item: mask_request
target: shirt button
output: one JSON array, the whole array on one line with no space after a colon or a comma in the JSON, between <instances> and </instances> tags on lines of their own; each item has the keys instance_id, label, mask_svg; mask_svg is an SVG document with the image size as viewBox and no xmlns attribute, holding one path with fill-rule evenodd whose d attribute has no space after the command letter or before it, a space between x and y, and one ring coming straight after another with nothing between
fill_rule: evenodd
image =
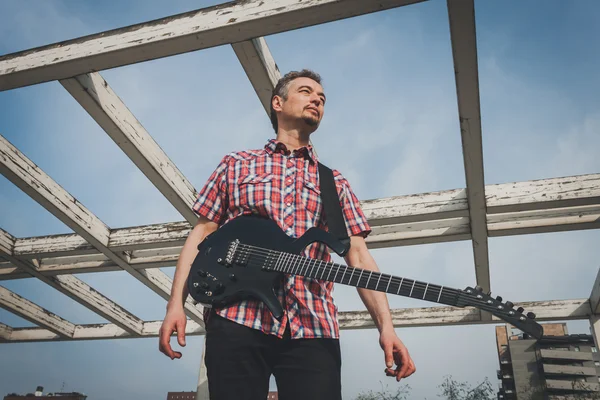
<instances>
[{"instance_id":1,"label":"shirt button","mask_svg":"<svg viewBox=\"0 0 600 400\"><path fill-rule=\"evenodd\" d=\"M291 207L291 203L289 201L287 204L286 202L287 207Z\"/></svg>"}]
</instances>

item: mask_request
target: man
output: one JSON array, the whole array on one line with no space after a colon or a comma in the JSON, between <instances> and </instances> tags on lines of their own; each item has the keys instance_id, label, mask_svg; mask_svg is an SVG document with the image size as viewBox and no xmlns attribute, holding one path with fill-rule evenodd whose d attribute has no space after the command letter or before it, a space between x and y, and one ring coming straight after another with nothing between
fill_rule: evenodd
<instances>
[{"instance_id":1,"label":"man","mask_svg":"<svg viewBox=\"0 0 600 400\"><path fill-rule=\"evenodd\" d=\"M273 219L289 236L298 237L314 225L325 229L320 194L317 158L309 142L309 137L318 127L323 117L326 100L319 75L309 70L287 73L278 83L273 92L271 104L271 120L277 136L262 149L232 153L224 157L199 194L193 209L201 216L185 242L178 261L167 311L160 333L160 350L172 359L181 357L181 353L172 350L169 341L170 337L176 330L180 346L185 346L185 317L183 305L188 294L185 283L199 243L219 226L240 215L254 213ZM221 309L211 309L206 316L206 351L205 358L211 399L266 399L271 374L275 376L280 399L341 399L339 330L336 307L332 297L333 283L297 276L286 276L278 292L286 313L280 320L275 319L261 301L246 300ZM358 288L359 295L370 313L380 333L380 344L384 352L386 374L400 380L415 372L414 364L406 348L394 331L386 294ZM335 183L352 246L345 258L348 265L374 271L379 270L365 245L365 237L371 232L357 199L348 183L338 171L334 170ZM330 260L326 246L316 243L306 248L305 255L317 259Z\"/></svg>"}]
</instances>

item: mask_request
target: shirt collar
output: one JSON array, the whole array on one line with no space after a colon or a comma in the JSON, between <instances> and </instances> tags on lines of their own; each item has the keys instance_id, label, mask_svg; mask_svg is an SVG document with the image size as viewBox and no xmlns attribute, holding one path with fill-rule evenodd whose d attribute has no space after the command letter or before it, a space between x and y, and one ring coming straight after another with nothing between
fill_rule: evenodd
<instances>
[{"instance_id":1,"label":"shirt collar","mask_svg":"<svg viewBox=\"0 0 600 400\"><path fill-rule=\"evenodd\" d=\"M314 163L319 162L313 148L310 144L299 148L293 152L290 152L285 144L281 142L276 139L270 139L265 146L266 151L270 154L278 153L286 155L292 155L298 157L303 157L308 159Z\"/></svg>"}]
</instances>

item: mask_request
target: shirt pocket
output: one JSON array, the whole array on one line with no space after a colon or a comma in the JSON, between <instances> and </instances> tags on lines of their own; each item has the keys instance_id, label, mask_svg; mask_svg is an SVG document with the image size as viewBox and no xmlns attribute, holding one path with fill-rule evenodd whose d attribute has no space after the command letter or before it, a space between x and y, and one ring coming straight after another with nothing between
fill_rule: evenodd
<instances>
[{"instance_id":1,"label":"shirt pocket","mask_svg":"<svg viewBox=\"0 0 600 400\"><path fill-rule=\"evenodd\" d=\"M306 211L307 219L307 226L317 226L322 227L321 221L322 209L321 189L311 181L305 181L302 190L301 197L303 209Z\"/></svg>"},{"instance_id":2,"label":"shirt pocket","mask_svg":"<svg viewBox=\"0 0 600 400\"><path fill-rule=\"evenodd\" d=\"M240 207L244 211L267 217L271 217L272 209L271 202L273 197L274 189L274 176L271 172L260 174L249 174L238 178L237 191L234 196L236 206Z\"/></svg>"}]
</instances>

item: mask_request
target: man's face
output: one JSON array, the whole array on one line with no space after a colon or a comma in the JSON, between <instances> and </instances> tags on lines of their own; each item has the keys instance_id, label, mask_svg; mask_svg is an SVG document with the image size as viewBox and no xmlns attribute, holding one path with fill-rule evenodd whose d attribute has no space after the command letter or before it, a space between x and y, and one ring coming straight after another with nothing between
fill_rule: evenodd
<instances>
[{"instance_id":1,"label":"man's face","mask_svg":"<svg viewBox=\"0 0 600 400\"><path fill-rule=\"evenodd\" d=\"M281 107L282 117L286 119L302 119L308 125L316 129L321 121L324 113L325 96L321 85L309 78L301 77L293 80L288 89L287 99L282 102Z\"/></svg>"}]
</instances>

